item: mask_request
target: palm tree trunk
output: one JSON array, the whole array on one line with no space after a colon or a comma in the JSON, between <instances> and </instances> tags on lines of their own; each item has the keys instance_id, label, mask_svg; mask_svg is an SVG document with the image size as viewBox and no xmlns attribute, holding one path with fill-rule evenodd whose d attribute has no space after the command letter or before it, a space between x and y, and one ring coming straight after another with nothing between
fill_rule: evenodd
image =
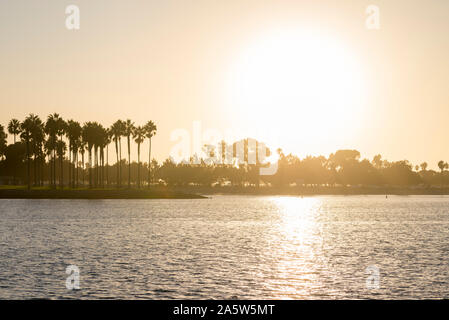
<instances>
[{"instance_id":1,"label":"palm tree trunk","mask_svg":"<svg viewBox=\"0 0 449 320\"><path fill-rule=\"evenodd\" d=\"M92 188L92 149L89 149L89 187Z\"/></svg>"},{"instance_id":2,"label":"palm tree trunk","mask_svg":"<svg viewBox=\"0 0 449 320\"><path fill-rule=\"evenodd\" d=\"M149 154L148 171L148 188L152 187L151 186L151 138L149 138Z\"/></svg>"},{"instance_id":3,"label":"palm tree trunk","mask_svg":"<svg viewBox=\"0 0 449 320\"><path fill-rule=\"evenodd\" d=\"M63 156L62 139L62 134L60 137L61 144L60 157L60 167L61 171L60 182L60 188L62 189L64 185L63 176L64 178L63 171L64 173L63 162Z\"/></svg>"},{"instance_id":4,"label":"palm tree trunk","mask_svg":"<svg viewBox=\"0 0 449 320\"><path fill-rule=\"evenodd\" d=\"M98 157L97 152L98 152L96 147L94 147L94 186L97 187L98 179Z\"/></svg>"},{"instance_id":5,"label":"palm tree trunk","mask_svg":"<svg viewBox=\"0 0 449 320\"><path fill-rule=\"evenodd\" d=\"M109 185L109 171L108 156L108 144L106 147L106 183L108 187Z\"/></svg>"},{"instance_id":6,"label":"palm tree trunk","mask_svg":"<svg viewBox=\"0 0 449 320\"><path fill-rule=\"evenodd\" d=\"M75 162L75 169L76 177L74 177L74 188L78 188L78 154L77 150L75 154L74 152Z\"/></svg>"},{"instance_id":7,"label":"palm tree trunk","mask_svg":"<svg viewBox=\"0 0 449 320\"><path fill-rule=\"evenodd\" d=\"M119 184L119 159L118 148L118 144L117 140L115 140L116 154L117 163L116 161L117 177L117 179L116 184L117 182L117 187L121 186Z\"/></svg>"},{"instance_id":8,"label":"palm tree trunk","mask_svg":"<svg viewBox=\"0 0 449 320\"><path fill-rule=\"evenodd\" d=\"M131 180L131 170L130 153L130 137L129 134L127 138L128 146L128 188L130 188Z\"/></svg>"},{"instance_id":9,"label":"palm tree trunk","mask_svg":"<svg viewBox=\"0 0 449 320\"><path fill-rule=\"evenodd\" d=\"M31 162L29 147L29 140L26 141L27 163L27 178L28 176L27 187L29 191L31 188L31 180L30 167L31 165L30 160Z\"/></svg>"},{"instance_id":10,"label":"palm tree trunk","mask_svg":"<svg viewBox=\"0 0 449 320\"><path fill-rule=\"evenodd\" d=\"M97 150L97 157L96 161L97 161L96 165L97 169L97 186L100 187L101 185L101 151L99 150Z\"/></svg>"},{"instance_id":11,"label":"palm tree trunk","mask_svg":"<svg viewBox=\"0 0 449 320\"><path fill-rule=\"evenodd\" d=\"M68 151L69 157L69 163L68 180L68 185L70 189L72 186L72 179L71 181L72 175L72 164L71 147L71 140L69 140L69 147Z\"/></svg>"},{"instance_id":12,"label":"palm tree trunk","mask_svg":"<svg viewBox=\"0 0 449 320\"><path fill-rule=\"evenodd\" d=\"M85 180L85 166L84 151L82 154L82 182L84 188Z\"/></svg>"},{"instance_id":13,"label":"palm tree trunk","mask_svg":"<svg viewBox=\"0 0 449 320\"><path fill-rule=\"evenodd\" d=\"M33 169L34 173L33 171L34 178L33 185L36 186L38 185L37 178L37 165L36 154L34 154L33 159Z\"/></svg>"},{"instance_id":14,"label":"palm tree trunk","mask_svg":"<svg viewBox=\"0 0 449 320\"><path fill-rule=\"evenodd\" d=\"M72 175L71 184L71 188L75 188L75 177L76 161L76 157L75 150L72 150L72 156L71 154L72 160L71 165Z\"/></svg>"},{"instance_id":15,"label":"palm tree trunk","mask_svg":"<svg viewBox=\"0 0 449 320\"><path fill-rule=\"evenodd\" d=\"M49 183L50 188L51 187L52 181L52 169L51 156L51 152L48 156L48 167L49 181L48 179Z\"/></svg>"},{"instance_id":16,"label":"palm tree trunk","mask_svg":"<svg viewBox=\"0 0 449 320\"><path fill-rule=\"evenodd\" d=\"M53 151L53 177L52 186L55 190L56 188L56 148L54 148Z\"/></svg>"},{"instance_id":17,"label":"palm tree trunk","mask_svg":"<svg viewBox=\"0 0 449 320\"><path fill-rule=\"evenodd\" d=\"M104 149L102 146L100 155L101 161L101 185L103 189L104 187L104 183L105 179L104 174Z\"/></svg>"},{"instance_id":18,"label":"palm tree trunk","mask_svg":"<svg viewBox=\"0 0 449 320\"><path fill-rule=\"evenodd\" d=\"M140 188L140 143L138 143L138 175L137 180L138 178L137 185L138 183L138 188Z\"/></svg>"},{"instance_id":19,"label":"palm tree trunk","mask_svg":"<svg viewBox=\"0 0 449 320\"><path fill-rule=\"evenodd\" d=\"M60 187L62 190L63 186L63 158L61 153L60 158Z\"/></svg>"},{"instance_id":20,"label":"palm tree trunk","mask_svg":"<svg viewBox=\"0 0 449 320\"><path fill-rule=\"evenodd\" d=\"M44 175L45 159L45 155L41 157L41 186L45 185L44 184L44 179L45 179Z\"/></svg>"},{"instance_id":21,"label":"palm tree trunk","mask_svg":"<svg viewBox=\"0 0 449 320\"><path fill-rule=\"evenodd\" d=\"M121 159L122 161L121 145L121 138L119 138L119 187L121 187L122 179L122 166Z\"/></svg>"}]
</instances>

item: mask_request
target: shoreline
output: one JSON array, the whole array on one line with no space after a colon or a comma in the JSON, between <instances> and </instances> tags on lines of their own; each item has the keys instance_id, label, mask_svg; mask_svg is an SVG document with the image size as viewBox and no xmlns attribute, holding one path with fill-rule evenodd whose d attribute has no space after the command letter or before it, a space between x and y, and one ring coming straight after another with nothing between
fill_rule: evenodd
<instances>
[{"instance_id":1,"label":"shoreline","mask_svg":"<svg viewBox=\"0 0 449 320\"><path fill-rule=\"evenodd\" d=\"M0 186L0 199L208 199L207 195L231 195L278 196L318 196L322 195L337 196L366 195L449 195L449 187L363 187L359 186L355 187L346 187L340 186L334 187L324 186L279 188L269 187L210 187L198 186L176 187L160 187L156 186L149 189L141 188L143 189L115 189L111 188L99 189L88 189L84 188L78 189L52 189L44 187L36 188L29 190L22 186Z\"/></svg>"},{"instance_id":2,"label":"shoreline","mask_svg":"<svg viewBox=\"0 0 449 320\"><path fill-rule=\"evenodd\" d=\"M449 195L449 187L359 187L344 187L340 186L336 187L319 186L313 187L296 187L284 188L262 187L259 188L255 187L190 187L181 187L174 189L181 192L194 193L208 195L254 195L277 196L308 196L331 195L337 196L364 195L401 195L405 196L410 195Z\"/></svg>"}]
</instances>

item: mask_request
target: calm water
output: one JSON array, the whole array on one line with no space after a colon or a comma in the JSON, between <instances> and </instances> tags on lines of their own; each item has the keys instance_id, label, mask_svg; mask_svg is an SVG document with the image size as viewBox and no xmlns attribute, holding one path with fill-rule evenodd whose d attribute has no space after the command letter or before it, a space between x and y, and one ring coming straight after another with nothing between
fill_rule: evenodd
<instances>
[{"instance_id":1,"label":"calm water","mask_svg":"<svg viewBox=\"0 0 449 320\"><path fill-rule=\"evenodd\" d=\"M280 197L214 196L205 200L0 200L0 298L102 298L161 299L186 298L239 299L384 298L449 298L449 198L437 196L407 197L358 196L352 197L312 197L306 198ZM67 265L77 265L80 270L80 290L70 291L65 288ZM379 270L379 289L366 287L369 274L365 270L370 266Z\"/></svg>"}]
</instances>

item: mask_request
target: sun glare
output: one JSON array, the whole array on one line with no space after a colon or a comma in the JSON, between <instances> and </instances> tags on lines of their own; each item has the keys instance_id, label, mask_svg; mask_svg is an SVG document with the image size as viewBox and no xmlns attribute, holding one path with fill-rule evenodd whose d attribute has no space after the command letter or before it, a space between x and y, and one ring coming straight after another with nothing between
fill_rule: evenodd
<instances>
[{"instance_id":1,"label":"sun glare","mask_svg":"<svg viewBox=\"0 0 449 320\"><path fill-rule=\"evenodd\" d=\"M319 130L325 134L334 129L346 130L348 123L356 120L360 116L359 103L363 87L360 67L348 48L330 36L297 30L273 32L262 36L254 41L240 54L231 68L228 89L229 104L238 110L239 115L263 127L268 124L285 132L294 129L295 133L307 133L314 132L314 137Z\"/></svg>"}]
</instances>

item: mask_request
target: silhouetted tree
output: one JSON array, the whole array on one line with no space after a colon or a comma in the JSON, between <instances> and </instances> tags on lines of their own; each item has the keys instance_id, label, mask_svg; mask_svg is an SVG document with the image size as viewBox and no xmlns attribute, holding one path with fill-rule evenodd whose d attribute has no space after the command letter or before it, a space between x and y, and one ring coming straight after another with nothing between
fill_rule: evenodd
<instances>
[{"instance_id":1,"label":"silhouetted tree","mask_svg":"<svg viewBox=\"0 0 449 320\"><path fill-rule=\"evenodd\" d=\"M141 143L143 143L145 139L145 136L146 132L145 128L139 126L134 129L133 134L134 141L137 143L138 151L138 169L137 184L140 189L141 180L140 177L141 162L140 164L140 149Z\"/></svg>"},{"instance_id":2,"label":"silhouetted tree","mask_svg":"<svg viewBox=\"0 0 449 320\"><path fill-rule=\"evenodd\" d=\"M151 164L150 166L151 160L152 138L152 137L156 135L157 130L157 126L155 125L153 121L149 120L144 127L146 132L145 134L149 141L149 152L148 171L148 186L150 189L151 185Z\"/></svg>"},{"instance_id":3,"label":"silhouetted tree","mask_svg":"<svg viewBox=\"0 0 449 320\"><path fill-rule=\"evenodd\" d=\"M26 151L27 171L27 188L30 189L31 187L31 174L30 170L31 166L31 152L30 143L32 135L33 127L33 119L34 115L32 114L25 119L23 123L21 123L21 138L24 143L25 143L26 147Z\"/></svg>"},{"instance_id":4,"label":"silhouetted tree","mask_svg":"<svg viewBox=\"0 0 449 320\"><path fill-rule=\"evenodd\" d=\"M14 139L14 145L16 142L16 136L20 134L21 126L20 121L16 119L11 119L9 123L8 124L8 132L13 135Z\"/></svg>"},{"instance_id":5,"label":"silhouetted tree","mask_svg":"<svg viewBox=\"0 0 449 320\"><path fill-rule=\"evenodd\" d=\"M426 171L428 166L427 162L424 162L420 164L420 166L422 170L422 171Z\"/></svg>"},{"instance_id":6,"label":"silhouetted tree","mask_svg":"<svg viewBox=\"0 0 449 320\"><path fill-rule=\"evenodd\" d=\"M131 184L131 159L130 161L131 148L130 143L131 145L131 134L132 136L134 130L134 126L133 122L129 119L128 118L124 124L124 130L123 132L127 139L128 153L128 188L130 188Z\"/></svg>"},{"instance_id":7,"label":"silhouetted tree","mask_svg":"<svg viewBox=\"0 0 449 320\"><path fill-rule=\"evenodd\" d=\"M116 154L117 162L117 187L120 187L121 183L120 166L119 164L121 160L121 157L119 161L119 144L120 138L122 134L122 124L120 120L118 120L111 126L110 131L113 140L115 145Z\"/></svg>"}]
</instances>

